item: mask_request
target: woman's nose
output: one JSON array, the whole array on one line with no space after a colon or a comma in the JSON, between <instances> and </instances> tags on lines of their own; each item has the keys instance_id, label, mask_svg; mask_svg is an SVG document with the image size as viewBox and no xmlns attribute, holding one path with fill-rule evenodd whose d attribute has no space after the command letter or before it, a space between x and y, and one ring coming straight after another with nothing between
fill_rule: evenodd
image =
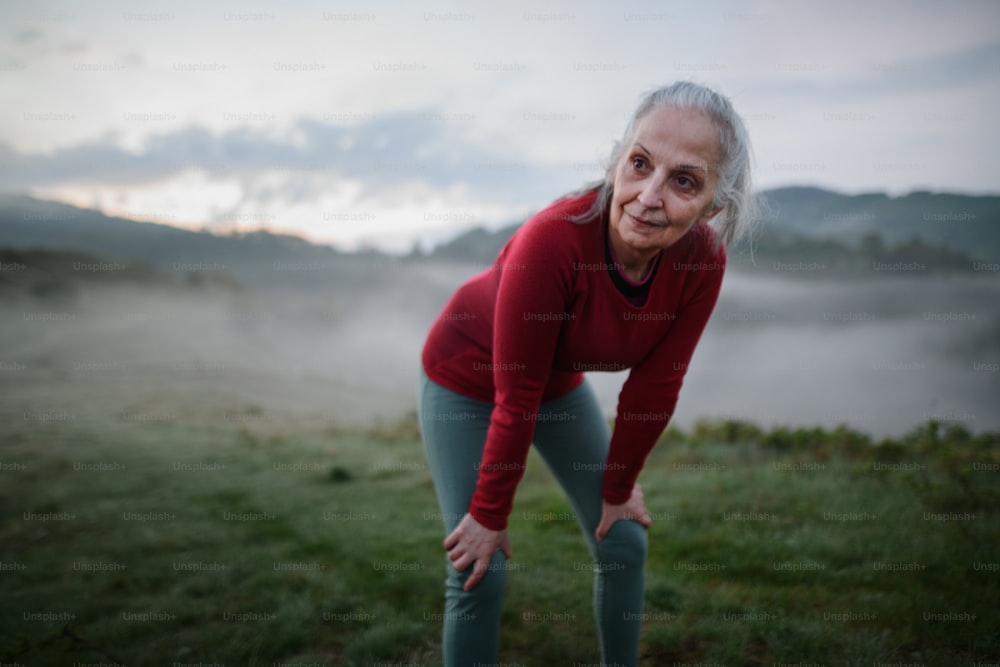
<instances>
[{"instance_id":1,"label":"woman's nose","mask_svg":"<svg viewBox=\"0 0 1000 667\"><path fill-rule=\"evenodd\" d=\"M640 192L637 199L645 208L652 209L659 208L662 204L658 179L649 179Z\"/></svg>"}]
</instances>

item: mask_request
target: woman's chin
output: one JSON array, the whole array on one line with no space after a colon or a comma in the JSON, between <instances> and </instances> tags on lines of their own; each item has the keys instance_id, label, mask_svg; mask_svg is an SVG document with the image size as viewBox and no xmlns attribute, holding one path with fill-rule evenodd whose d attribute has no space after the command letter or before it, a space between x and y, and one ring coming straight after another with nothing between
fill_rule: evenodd
<instances>
[{"instance_id":1,"label":"woman's chin","mask_svg":"<svg viewBox=\"0 0 1000 667\"><path fill-rule=\"evenodd\" d=\"M665 228L641 230L630 229L621 237L626 244L637 251L645 251L656 250L668 247L674 243L677 239L673 229L669 226Z\"/></svg>"}]
</instances>

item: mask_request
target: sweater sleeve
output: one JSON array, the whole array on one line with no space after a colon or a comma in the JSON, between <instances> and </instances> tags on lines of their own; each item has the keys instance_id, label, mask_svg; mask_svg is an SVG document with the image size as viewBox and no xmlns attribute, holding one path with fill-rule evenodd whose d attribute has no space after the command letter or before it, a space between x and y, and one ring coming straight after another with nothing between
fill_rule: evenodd
<instances>
[{"instance_id":1,"label":"sweater sleeve","mask_svg":"<svg viewBox=\"0 0 1000 667\"><path fill-rule=\"evenodd\" d=\"M648 455L672 417L685 375L697 344L717 301L721 287L725 263L725 251L720 247L710 260L699 262L683 295L682 303L668 332L644 360L632 368L619 396L618 409L604 476L603 497L608 503L617 505L627 501Z\"/></svg>"},{"instance_id":2,"label":"sweater sleeve","mask_svg":"<svg viewBox=\"0 0 1000 667\"><path fill-rule=\"evenodd\" d=\"M529 223L521 228L498 258L494 268L498 275L494 328L492 372L495 389L494 405L476 487L469 511L480 524L493 530L500 530L506 527L516 488L523 474L543 393L551 374L557 341L563 321L567 318L568 301L572 290L572 273L568 266L573 260L560 254L565 246L556 238L550 238L552 225Z\"/></svg>"}]
</instances>

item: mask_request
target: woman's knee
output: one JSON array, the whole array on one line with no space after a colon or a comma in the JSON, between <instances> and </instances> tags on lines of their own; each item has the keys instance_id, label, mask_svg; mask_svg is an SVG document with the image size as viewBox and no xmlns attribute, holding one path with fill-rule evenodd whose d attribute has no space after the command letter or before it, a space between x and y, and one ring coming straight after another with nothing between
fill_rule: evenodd
<instances>
[{"instance_id":1,"label":"woman's knee","mask_svg":"<svg viewBox=\"0 0 1000 667\"><path fill-rule=\"evenodd\" d=\"M645 565L648 547L648 539L647 530L637 522L628 520L614 522L602 541L597 542L596 548L598 564L603 571L612 571L628 569L642 569Z\"/></svg>"},{"instance_id":2,"label":"woman's knee","mask_svg":"<svg viewBox=\"0 0 1000 667\"><path fill-rule=\"evenodd\" d=\"M486 573L474 588L470 591L464 591L464 585L473 572L472 566L461 572L456 571L453 567L449 565L448 591L450 596L461 600L463 606L477 607L497 605L502 604L507 578L507 569L506 558L502 552L497 551L492 558Z\"/></svg>"}]
</instances>

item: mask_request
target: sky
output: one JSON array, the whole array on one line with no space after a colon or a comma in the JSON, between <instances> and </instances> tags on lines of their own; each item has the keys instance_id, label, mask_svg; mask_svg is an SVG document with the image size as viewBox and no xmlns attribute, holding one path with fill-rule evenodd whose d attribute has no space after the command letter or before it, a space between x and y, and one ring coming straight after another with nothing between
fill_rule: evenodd
<instances>
[{"instance_id":1,"label":"sky","mask_svg":"<svg viewBox=\"0 0 1000 667\"><path fill-rule=\"evenodd\" d=\"M760 189L809 184L850 194L881 191L897 196L915 190L1000 194L1000 133L992 130L1000 105L1000 3L986 1L766 0L688 2L632 0L438 1L141 2L42 0L0 6L0 188L99 209L111 214L219 232L265 228L350 250L367 247L402 253L418 244L426 248L474 225L495 228L521 220L560 196L602 176L606 158L643 93L682 78L707 84L729 97L747 125L754 145L756 182Z\"/></svg>"}]
</instances>

